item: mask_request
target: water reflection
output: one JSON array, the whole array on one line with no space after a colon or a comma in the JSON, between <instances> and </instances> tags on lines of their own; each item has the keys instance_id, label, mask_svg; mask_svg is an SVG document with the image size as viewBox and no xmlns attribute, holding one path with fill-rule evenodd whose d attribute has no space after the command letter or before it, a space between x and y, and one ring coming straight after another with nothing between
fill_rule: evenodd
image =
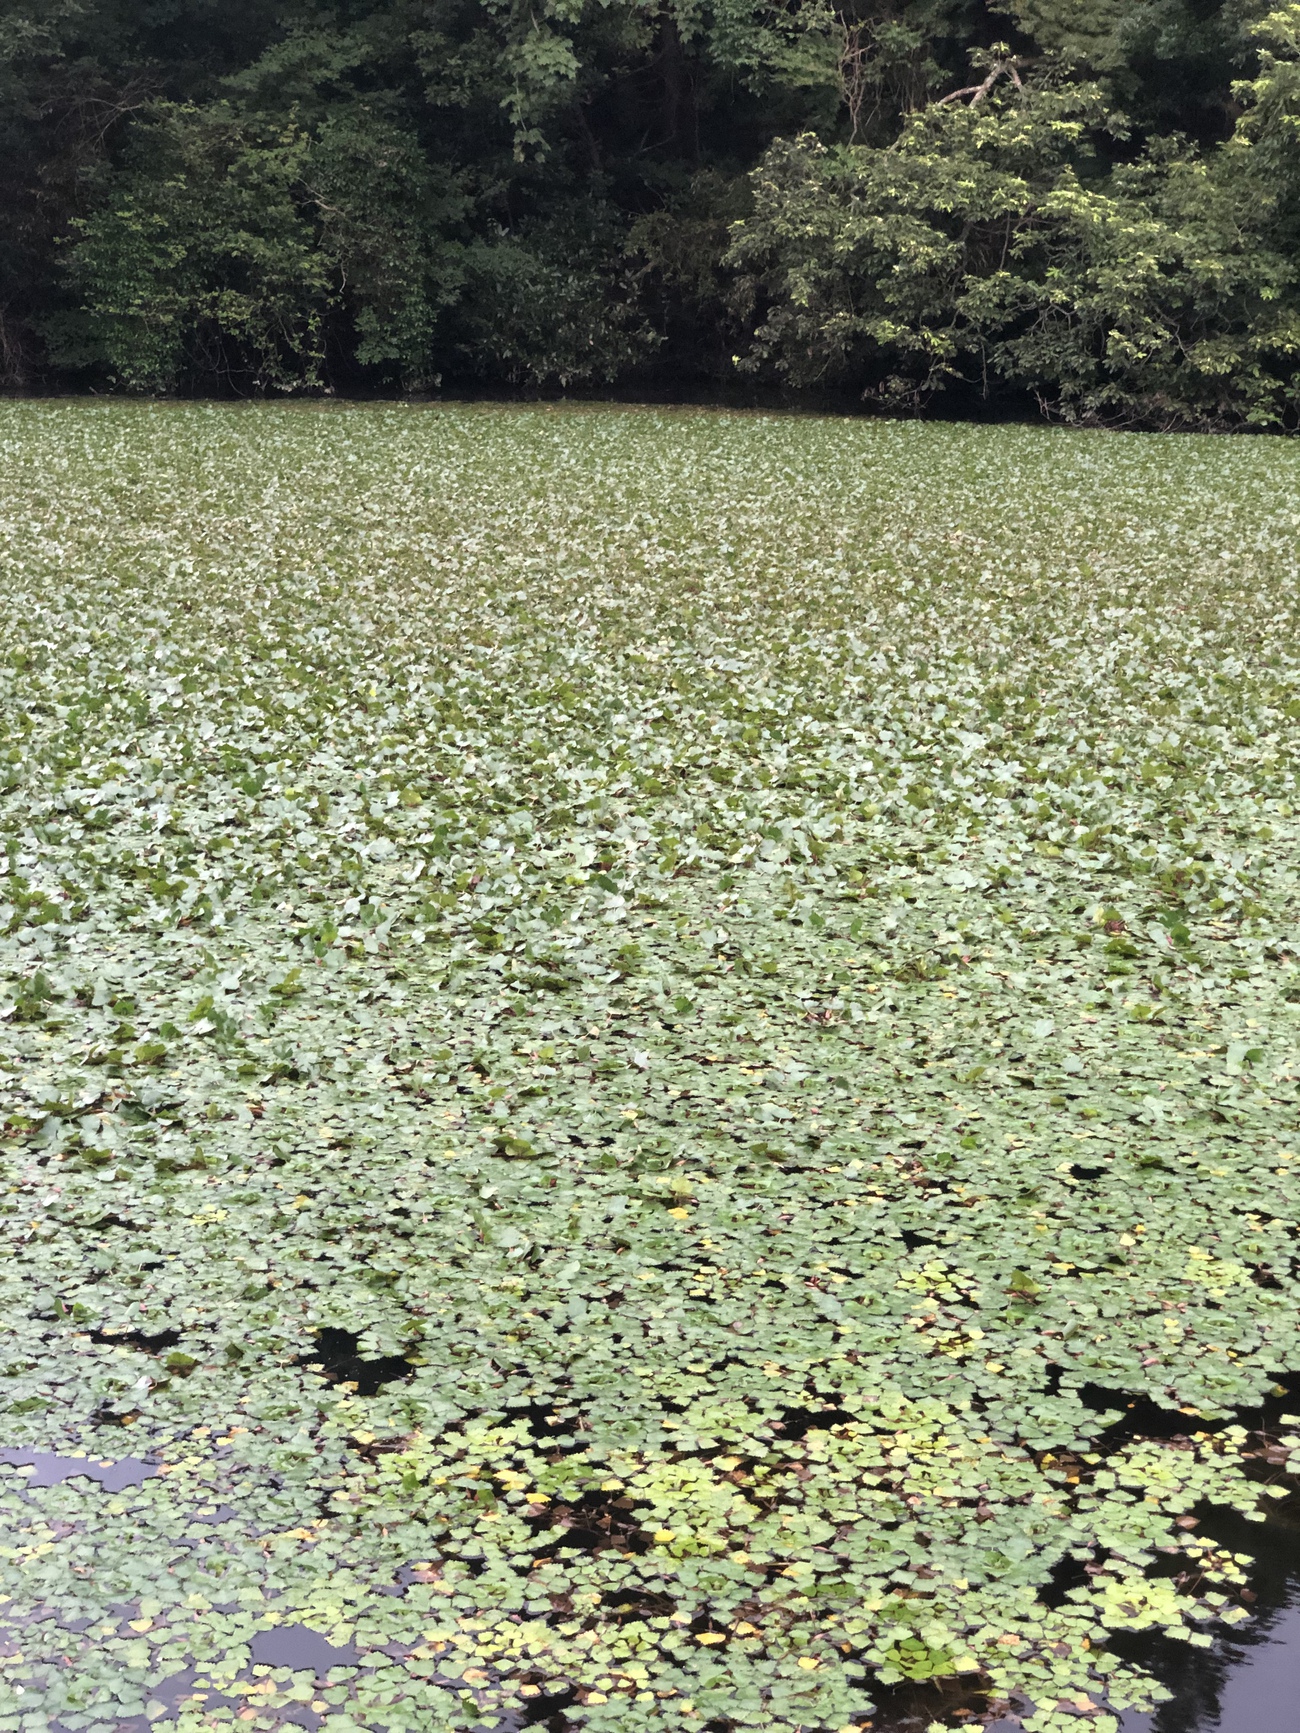
<instances>
[{"instance_id":1,"label":"water reflection","mask_svg":"<svg viewBox=\"0 0 1300 1733\"><path fill-rule=\"evenodd\" d=\"M65 1455L26 1448L0 1448L0 1461L21 1468L30 1468L32 1472L26 1482L28 1488L49 1487L78 1476L94 1479L108 1492L119 1492L158 1474L159 1470L155 1464L131 1457L109 1460L83 1455Z\"/></svg>"},{"instance_id":2,"label":"water reflection","mask_svg":"<svg viewBox=\"0 0 1300 1733\"><path fill-rule=\"evenodd\" d=\"M1255 1524L1230 1511L1206 1510L1199 1534L1234 1553L1250 1555L1251 1620L1243 1625L1222 1628L1209 1648L1198 1648L1160 1636L1115 1634L1110 1645L1116 1653L1158 1678L1173 1695L1152 1714L1128 1713L1120 1718L1121 1733L1300 1733L1300 1494L1268 1506L1268 1521ZM923 1733L932 1723L969 1728L972 1733L1019 1733L1033 1706L1019 1700L999 1717L979 1692L956 1681L875 1690L877 1705L870 1733Z\"/></svg>"},{"instance_id":3,"label":"water reflection","mask_svg":"<svg viewBox=\"0 0 1300 1733\"><path fill-rule=\"evenodd\" d=\"M251 1639L251 1658L253 1663L288 1668L294 1671L310 1670L319 1678L324 1677L332 1667L356 1665L360 1654L352 1644L336 1646L319 1633L301 1624L278 1626L258 1633Z\"/></svg>"},{"instance_id":4,"label":"water reflection","mask_svg":"<svg viewBox=\"0 0 1300 1733\"><path fill-rule=\"evenodd\" d=\"M1217 1513L1205 1522L1202 1532L1222 1544L1255 1557L1250 1581L1258 1596L1250 1623L1217 1637L1211 1649L1199 1650L1162 1639L1156 1652L1143 1652L1137 1644L1114 1646L1151 1669L1175 1695L1152 1715L1127 1714L1121 1721L1122 1733L1300 1733L1300 1500L1294 1499L1262 1525Z\"/></svg>"}]
</instances>

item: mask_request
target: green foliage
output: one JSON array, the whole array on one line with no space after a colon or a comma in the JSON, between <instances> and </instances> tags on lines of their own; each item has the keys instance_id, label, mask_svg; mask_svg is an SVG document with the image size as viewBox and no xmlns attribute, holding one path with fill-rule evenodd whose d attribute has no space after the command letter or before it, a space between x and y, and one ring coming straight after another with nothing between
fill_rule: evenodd
<instances>
[{"instance_id":1,"label":"green foliage","mask_svg":"<svg viewBox=\"0 0 1300 1733\"><path fill-rule=\"evenodd\" d=\"M260 388L312 382L319 376L322 316L329 288L294 194L307 146L301 131L251 127L224 104L204 110L163 105L133 136L130 157L103 207L78 223L82 243L72 254L74 281L86 297L84 314L56 324L55 357L75 364L101 353L115 381L135 389L168 390L187 369L214 375L245 374Z\"/></svg>"},{"instance_id":2,"label":"green foliage","mask_svg":"<svg viewBox=\"0 0 1300 1733\"><path fill-rule=\"evenodd\" d=\"M1234 143L1234 156L1242 162L1256 196L1264 201L1264 215L1273 222L1294 261L1294 247L1300 231L1300 174L1297 170L1296 144L1300 133L1300 8L1293 4L1269 13L1251 32L1260 45L1260 70L1257 78L1237 84L1235 93L1247 108Z\"/></svg>"},{"instance_id":3,"label":"green foliage","mask_svg":"<svg viewBox=\"0 0 1300 1733\"><path fill-rule=\"evenodd\" d=\"M1291 425L1296 413L1295 363L1300 337L1291 255L1276 245L1277 194L1239 166L1247 159L1237 146L1208 159L1166 140L1099 180L1086 148L1089 135L1117 124L1097 87L1072 84L1013 91L1006 80L985 102L933 105L912 117L893 147L826 146L811 138L773 145L755 177L755 214L735 225L731 255L750 302L765 313L746 366L774 368L797 385L843 381L890 401L918 401L958 379L988 390L990 380L1014 381L1065 416L1187 426Z\"/></svg>"},{"instance_id":4,"label":"green foliage","mask_svg":"<svg viewBox=\"0 0 1300 1733\"><path fill-rule=\"evenodd\" d=\"M86 298L83 313L51 322L56 357L76 365L101 354L117 382L137 390L167 390L194 378L239 380L259 390L320 385L330 312L342 306L355 322L357 360L364 365L393 363L399 378L418 382L433 363L437 315L458 290L464 273L459 248L447 237L465 203L447 176L433 172L411 138L360 106L331 113L313 139L296 123L283 129L222 102L205 108L156 105L134 135L132 152L94 215L76 220L81 239L72 256L73 278Z\"/></svg>"},{"instance_id":5,"label":"green foliage","mask_svg":"<svg viewBox=\"0 0 1300 1733\"><path fill-rule=\"evenodd\" d=\"M36 403L0 413L0 716L0 1103L4 1212L0 1595L21 1638L0 1685L3 1733L114 1727L133 1715L198 1733L237 1713L270 1730L311 1705L342 1729L465 1731L564 1692L577 1725L620 1733L708 1724L820 1733L861 1723L889 1680L965 1679L977 1705L1032 1700L1034 1733L1105 1727L1154 1687L1107 1646L1114 1630L1163 1632L1197 1646L1241 1616L1249 1566L1179 1521L1206 1500L1261 1515L1241 1410L1257 1410L1300 1359L1293 1225L1300 1196L1297 564L1291 453L1281 444L681 412ZM159 1468L118 1493L85 1475L40 1487L11 1459L22 1446ZM340 1647L321 1678L252 1656L257 1639L302 1624ZM1113 1429L1140 1398L1165 1418Z\"/></svg>"},{"instance_id":6,"label":"green foliage","mask_svg":"<svg viewBox=\"0 0 1300 1733\"><path fill-rule=\"evenodd\" d=\"M425 382L438 359L438 316L455 301L465 281L464 247L455 237L469 204L458 177L428 160L414 135L376 116L363 102L348 110L333 110L319 131L307 173L305 189L319 224L321 252L329 264L337 298L351 314L356 333L355 356L361 366L387 368L405 385Z\"/></svg>"},{"instance_id":7,"label":"green foliage","mask_svg":"<svg viewBox=\"0 0 1300 1733\"><path fill-rule=\"evenodd\" d=\"M563 386L579 381L615 379L656 346L656 339L631 304L631 274L619 261L619 240L608 210L559 212L514 234L502 233L469 249L466 260L467 302L461 317L460 348L466 366L497 380L538 385L552 380Z\"/></svg>"},{"instance_id":8,"label":"green foliage","mask_svg":"<svg viewBox=\"0 0 1300 1733\"><path fill-rule=\"evenodd\" d=\"M135 16L100 1L33 11L21 0L0 31L0 140L12 169L0 194L0 379L160 392L402 391L489 382L534 392L588 383L830 392L888 407L921 407L942 387L968 408L987 398L1068 418L1205 428L1294 426L1300 221L1294 163L1296 18L1233 0L1086 4L1081 0L798 0L723 0L706 10L654 0L508 5L486 0L361 0L343 11L235 0L217 17L198 0Z\"/></svg>"}]
</instances>

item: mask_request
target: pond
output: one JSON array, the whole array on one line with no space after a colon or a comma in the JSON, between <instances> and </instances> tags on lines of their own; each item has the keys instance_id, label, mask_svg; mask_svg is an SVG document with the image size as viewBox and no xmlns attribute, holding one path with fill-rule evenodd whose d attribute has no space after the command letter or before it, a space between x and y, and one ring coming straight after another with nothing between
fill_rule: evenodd
<instances>
[{"instance_id":1,"label":"pond","mask_svg":"<svg viewBox=\"0 0 1300 1733\"><path fill-rule=\"evenodd\" d=\"M1098 1733L1103 1703L1146 1705L1149 1666L1177 1692L1146 1731L1280 1724L1265 1700L1291 1619L1288 1531L1244 1523L1230 1545L1204 1535L1300 1457L1300 1291L1293 1265L1300 1208L1300 664L1294 453L1281 442L1129 439L1071 432L621 409L3 404L0 414L0 1215L0 1597L0 1731L102 1733L233 1712L255 1733L314 1723L455 1733L568 1720L588 1733L981 1726L1044 1705L1038 1733ZM1209 1631L1221 1590L1237 1633L1201 1650L1141 1631ZM1252 1588L1232 1553L1274 1549Z\"/></svg>"}]
</instances>

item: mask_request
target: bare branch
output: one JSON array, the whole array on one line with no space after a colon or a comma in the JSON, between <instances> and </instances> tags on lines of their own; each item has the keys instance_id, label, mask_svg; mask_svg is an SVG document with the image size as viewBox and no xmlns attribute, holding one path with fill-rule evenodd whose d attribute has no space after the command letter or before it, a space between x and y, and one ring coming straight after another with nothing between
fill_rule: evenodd
<instances>
[{"instance_id":1,"label":"bare branch","mask_svg":"<svg viewBox=\"0 0 1300 1733\"><path fill-rule=\"evenodd\" d=\"M1009 76L1017 90L1023 92L1024 86L1018 70L1020 59L1016 56L1005 56L994 61L983 81L949 93L938 100L938 105L943 106L969 97L969 107L978 106L1002 77Z\"/></svg>"}]
</instances>

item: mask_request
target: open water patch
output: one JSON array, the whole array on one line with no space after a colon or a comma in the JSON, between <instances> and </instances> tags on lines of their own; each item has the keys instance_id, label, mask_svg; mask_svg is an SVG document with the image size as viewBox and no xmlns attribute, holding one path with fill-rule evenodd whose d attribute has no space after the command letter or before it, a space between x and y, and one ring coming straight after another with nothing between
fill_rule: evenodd
<instances>
[{"instance_id":1,"label":"open water patch","mask_svg":"<svg viewBox=\"0 0 1300 1733\"><path fill-rule=\"evenodd\" d=\"M329 1383L336 1386L351 1385L358 1396L369 1397L377 1394L385 1385L410 1378L415 1370L412 1363L401 1354L366 1358L360 1352L360 1335L339 1327L328 1326L317 1332L312 1350L300 1357L298 1364L321 1373Z\"/></svg>"},{"instance_id":2,"label":"open water patch","mask_svg":"<svg viewBox=\"0 0 1300 1733\"><path fill-rule=\"evenodd\" d=\"M54 1486L74 1477L84 1476L96 1481L105 1491L116 1493L161 1473L159 1467L142 1459L129 1457L112 1460L54 1453L18 1447L0 1449L0 1461L20 1469L30 1467L34 1470L25 1484L30 1488Z\"/></svg>"},{"instance_id":3,"label":"open water patch","mask_svg":"<svg viewBox=\"0 0 1300 1733\"><path fill-rule=\"evenodd\" d=\"M253 1664L288 1668L293 1672L310 1671L322 1679L331 1668L357 1665L360 1652L351 1644L336 1645L309 1627L299 1624L276 1627L257 1633L252 1639L250 1649Z\"/></svg>"},{"instance_id":4,"label":"open water patch","mask_svg":"<svg viewBox=\"0 0 1300 1733\"><path fill-rule=\"evenodd\" d=\"M1127 1659L1137 1661L1158 1678L1173 1695L1151 1713L1130 1712L1120 1719L1121 1733L1300 1733L1300 1498L1293 1498L1263 1524L1249 1523L1231 1513L1216 1511L1205 1520L1204 1532L1219 1544L1254 1557L1250 1569L1251 1621L1216 1635L1210 1649L1197 1649L1163 1639L1153 1646L1138 1639L1116 1639L1112 1646Z\"/></svg>"}]
</instances>

